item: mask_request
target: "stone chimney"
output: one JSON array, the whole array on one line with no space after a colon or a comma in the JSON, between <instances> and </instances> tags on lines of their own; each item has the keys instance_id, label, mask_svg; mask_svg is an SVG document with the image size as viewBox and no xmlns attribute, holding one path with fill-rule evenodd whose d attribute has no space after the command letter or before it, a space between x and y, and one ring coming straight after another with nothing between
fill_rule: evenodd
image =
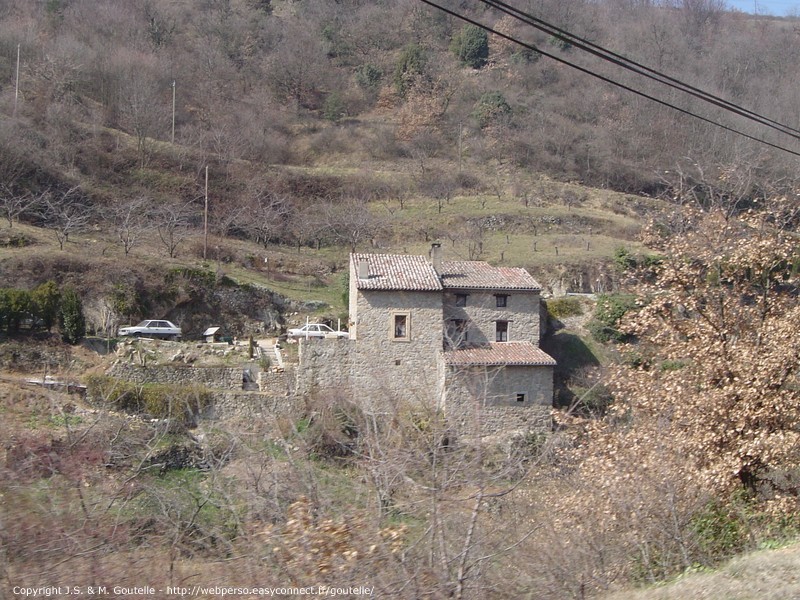
<instances>
[{"instance_id":1,"label":"stone chimney","mask_svg":"<svg viewBox=\"0 0 800 600\"><path fill-rule=\"evenodd\" d=\"M441 274L442 270L442 251L440 242L433 242L431 248L431 262L437 274Z\"/></svg>"},{"instance_id":2,"label":"stone chimney","mask_svg":"<svg viewBox=\"0 0 800 600\"><path fill-rule=\"evenodd\" d=\"M369 267L369 261L365 258L361 258L358 262L358 279L369 279L370 274Z\"/></svg>"}]
</instances>

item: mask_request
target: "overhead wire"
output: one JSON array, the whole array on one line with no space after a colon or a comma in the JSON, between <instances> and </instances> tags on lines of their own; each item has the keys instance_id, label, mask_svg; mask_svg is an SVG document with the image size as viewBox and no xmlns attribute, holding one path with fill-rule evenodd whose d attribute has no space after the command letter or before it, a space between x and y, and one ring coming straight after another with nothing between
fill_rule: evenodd
<instances>
[{"instance_id":1,"label":"overhead wire","mask_svg":"<svg viewBox=\"0 0 800 600\"><path fill-rule=\"evenodd\" d=\"M478 0L482 3L506 14L539 30L604 60L640 75L686 93L711 104L800 140L800 130L791 127L675 78L569 32L499 0Z\"/></svg>"},{"instance_id":2,"label":"overhead wire","mask_svg":"<svg viewBox=\"0 0 800 600\"><path fill-rule=\"evenodd\" d=\"M800 152L749 134L735 128L713 120L676 105L664 100L581 66L540 48L535 45L525 42L439 4L431 0L419 0L423 3L463 21L516 44L536 52L541 55L561 63L590 76L661 105L748 139L790 154L800 157Z\"/></svg>"}]
</instances>

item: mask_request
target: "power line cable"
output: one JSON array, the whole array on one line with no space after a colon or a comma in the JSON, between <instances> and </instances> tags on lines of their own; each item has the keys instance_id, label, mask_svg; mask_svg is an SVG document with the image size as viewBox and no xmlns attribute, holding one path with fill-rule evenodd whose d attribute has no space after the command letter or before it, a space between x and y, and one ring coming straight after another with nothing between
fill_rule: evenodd
<instances>
[{"instance_id":1,"label":"power line cable","mask_svg":"<svg viewBox=\"0 0 800 600\"><path fill-rule=\"evenodd\" d=\"M499 0L479 0L479 1L531 26L611 63L710 103L738 115L800 140L800 130L792 128L786 125L672 77L571 33Z\"/></svg>"},{"instance_id":2,"label":"power line cable","mask_svg":"<svg viewBox=\"0 0 800 600\"><path fill-rule=\"evenodd\" d=\"M495 35L536 52L544 56L617 87L672 109L748 139L785 152L800 157L800 152L782 146L751 135L703 116L641 91L564 59L537 47L500 32L488 26L436 3L431 0L420 0L421 2Z\"/></svg>"}]
</instances>

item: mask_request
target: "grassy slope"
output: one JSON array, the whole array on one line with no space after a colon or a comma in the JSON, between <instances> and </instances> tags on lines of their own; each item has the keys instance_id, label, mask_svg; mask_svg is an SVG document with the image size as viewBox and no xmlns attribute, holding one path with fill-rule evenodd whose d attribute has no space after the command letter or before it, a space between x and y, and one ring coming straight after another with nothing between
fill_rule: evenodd
<instances>
[{"instance_id":1,"label":"grassy slope","mask_svg":"<svg viewBox=\"0 0 800 600\"><path fill-rule=\"evenodd\" d=\"M800 545L796 544L781 549L758 551L735 558L715 571L688 574L671 583L661 586L639 590L628 590L604 596L602 600L682 600L686 599L733 600L784 600L800 598Z\"/></svg>"}]
</instances>

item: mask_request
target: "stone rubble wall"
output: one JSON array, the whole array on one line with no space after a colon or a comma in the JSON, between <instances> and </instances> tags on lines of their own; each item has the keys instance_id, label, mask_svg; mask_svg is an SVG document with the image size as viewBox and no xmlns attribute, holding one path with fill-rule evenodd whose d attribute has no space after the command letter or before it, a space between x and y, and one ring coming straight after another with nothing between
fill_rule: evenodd
<instances>
[{"instance_id":1,"label":"stone rubble wall","mask_svg":"<svg viewBox=\"0 0 800 600\"><path fill-rule=\"evenodd\" d=\"M157 383L177 385L202 385L209 388L231 390L242 389L243 379L243 369L228 367L204 367L173 365L159 365L143 366L119 362L111 367L107 374L112 377L137 383Z\"/></svg>"},{"instance_id":2,"label":"stone rubble wall","mask_svg":"<svg viewBox=\"0 0 800 600\"><path fill-rule=\"evenodd\" d=\"M214 404L204 412L203 419L238 418L266 420L286 418L295 419L303 409L302 397L295 394L295 373L292 369L279 373L261 371L258 375L259 391L242 391L242 368L224 367L200 367L164 365L145 366L117 363L106 374L118 379L139 383L158 383L176 385L202 385L213 391Z\"/></svg>"},{"instance_id":3,"label":"stone rubble wall","mask_svg":"<svg viewBox=\"0 0 800 600\"><path fill-rule=\"evenodd\" d=\"M297 396L258 392L223 392L215 395L213 408L203 417L211 419L224 419L239 418L262 421L268 421L272 419L283 419L296 420L304 409L303 402Z\"/></svg>"}]
</instances>

